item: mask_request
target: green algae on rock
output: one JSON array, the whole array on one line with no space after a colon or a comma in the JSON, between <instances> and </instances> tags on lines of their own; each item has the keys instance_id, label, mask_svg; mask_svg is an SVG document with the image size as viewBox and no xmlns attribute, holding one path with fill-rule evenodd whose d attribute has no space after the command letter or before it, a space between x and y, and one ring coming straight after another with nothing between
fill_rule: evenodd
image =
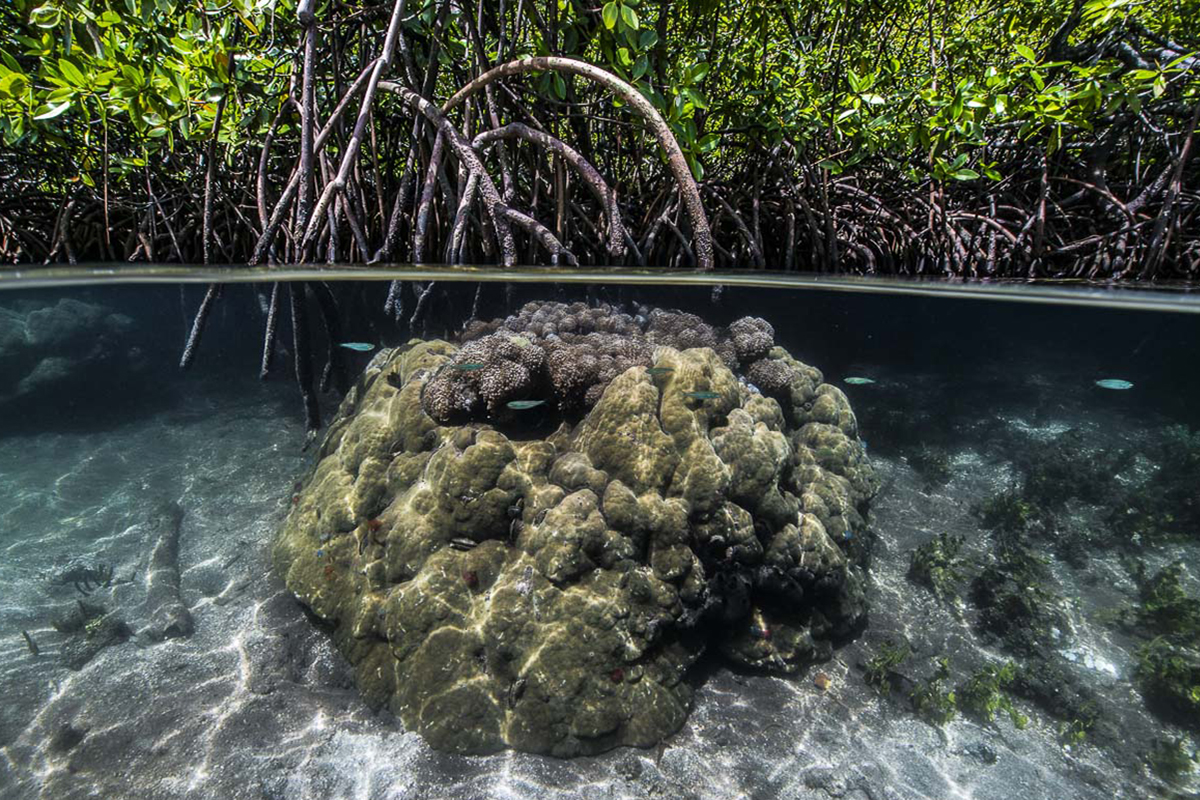
<instances>
[{"instance_id":1,"label":"green algae on rock","mask_svg":"<svg viewBox=\"0 0 1200 800\"><path fill-rule=\"evenodd\" d=\"M688 669L708 650L744 667L788 674L829 656L833 644L860 631L867 614L861 567L838 543L862 532L876 480L857 440L856 421L842 392L763 336L771 328L759 319L732 326L734 341L679 315L666 321L705 346L680 349L628 328L604 341L610 357L571 372L572 339L520 327L521 350L548 347L548 357L513 350L511 325L496 357L477 344L469 362L489 365L475 372L444 368L465 360L456 345L430 340L379 353L344 402L320 450L319 460L275 541L274 560L289 589L331 628L366 700L388 708L438 749L479 753L511 748L563 756L590 754L621 745L652 746L683 725L691 704ZM532 429L501 406L516 384L547 390L549 420ZM734 371L743 355L791 379L762 395ZM596 336L586 313L560 304L530 304L584 321L578 337ZM591 377L569 384L570 400L561 401L546 370ZM432 407L454 423L438 424L424 392L437 379L443 386ZM467 382L496 375L476 401ZM699 404L682 395L687 391L713 392L717 398Z\"/></svg>"}]
</instances>

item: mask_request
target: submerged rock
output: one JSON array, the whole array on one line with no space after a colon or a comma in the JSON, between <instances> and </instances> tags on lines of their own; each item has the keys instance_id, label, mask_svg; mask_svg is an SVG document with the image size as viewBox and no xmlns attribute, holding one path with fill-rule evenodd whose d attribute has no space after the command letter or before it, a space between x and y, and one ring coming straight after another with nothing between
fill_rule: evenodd
<instances>
[{"instance_id":1,"label":"submerged rock","mask_svg":"<svg viewBox=\"0 0 1200 800\"><path fill-rule=\"evenodd\" d=\"M347 399L324 442L316 469L300 493L274 545L274 559L290 590L331 628L368 702L385 705L438 749L483 753L508 747L567 757L624 745L651 746L683 725L692 701L686 671L710 648L741 666L788 674L829 656L833 644L861 629L867 611L861 570L844 547L861 533L876 480L857 440L856 421L842 392L768 341L769 325L744 323L722 359L720 338L691 315L651 315L650 332L576 311L553 328L573 327L585 336L626 337L625 346L606 339L606 350L626 355L574 370L565 353L589 354L556 332L546 360L520 351L542 345L545 332L524 332L524 341L504 341L500 352L430 340L379 354ZM791 380L766 396L751 392L731 369L738 355L778 363ZM539 387L548 405L514 418L499 404L513 398L513 382ZM653 341L668 335L709 346L679 349ZM565 378L563 403L545 370L546 364ZM471 400L474 375L496 381ZM445 412L460 425L440 425L428 411ZM477 343L513 329L492 324ZM445 369L459 362L486 365L480 370ZM688 398L687 392L714 393L715 399Z\"/></svg>"},{"instance_id":2,"label":"submerged rock","mask_svg":"<svg viewBox=\"0 0 1200 800\"><path fill-rule=\"evenodd\" d=\"M98 383L107 385L115 375L125 375L142 367L145 359L135 344L135 324L131 318L100 305L63 297L54 305L25 301L0 306L0 408L11 402L31 403L64 392L92 393Z\"/></svg>"}]
</instances>

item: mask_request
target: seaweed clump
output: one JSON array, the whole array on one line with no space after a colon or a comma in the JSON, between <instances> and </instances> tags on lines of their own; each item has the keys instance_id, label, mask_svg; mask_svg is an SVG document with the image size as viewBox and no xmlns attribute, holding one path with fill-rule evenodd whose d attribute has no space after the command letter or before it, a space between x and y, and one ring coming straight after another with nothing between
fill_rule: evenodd
<instances>
[{"instance_id":1,"label":"seaweed clump","mask_svg":"<svg viewBox=\"0 0 1200 800\"><path fill-rule=\"evenodd\" d=\"M51 619L52 626L59 632L68 636L61 649L61 659L70 670L80 670L106 647L122 644L134 635L129 625L114 612L110 612L100 605L77 600L68 612Z\"/></svg>"},{"instance_id":2,"label":"seaweed clump","mask_svg":"<svg viewBox=\"0 0 1200 800\"><path fill-rule=\"evenodd\" d=\"M958 703L955 689L949 688L950 668L949 658L943 656L934 659L935 667L934 672L924 679L914 680L900 671L900 667L909 657L912 651L907 643L898 645L889 640L882 643L877 652L864 666L864 681L882 694L889 696L895 693L903 693L916 716L935 727L949 723L958 714Z\"/></svg>"},{"instance_id":3,"label":"seaweed clump","mask_svg":"<svg viewBox=\"0 0 1200 800\"><path fill-rule=\"evenodd\" d=\"M1135 682L1151 709L1166 718L1193 729L1200 728L1200 653L1196 648L1200 638L1200 600L1188 595L1182 586L1183 564L1178 560L1164 567L1147 580L1141 580L1139 605L1122 621L1138 635L1155 637L1136 652Z\"/></svg>"},{"instance_id":4,"label":"seaweed clump","mask_svg":"<svg viewBox=\"0 0 1200 800\"><path fill-rule=\"evenodd\" d=\"M1044 445L1024 452L1018 460L1024 471L1023 498L1035 507L1058 508L1069 499L1076 498L1090 504L1103 504L1110 500L1119 485L1115 476L1129 466L1135 456L1131 451L1119 448L1088 449L1081 431L1073 429L1063 433Z\"/></svg>"},{"instance_id":5,"label":"seaweed clump","mask_svg":"<svg viewBox=\"0 0 1200 800\"><path fill-rule=\"evenodd\" d=\"M1139 560L1134 568L1134 576L1140 587L1138 604L1118 609L1103 615L1127 632L1145 641L1135 653L1134 681L1152 711L1170 720L1196 729L1200 716L1200 653L1196 650L1200 637L1200 600L1187 594L1183 586L1184 564L1179 560L1166 565L1151 576L1146 578L1144 564Z\"/></svg>"},{"instance_id":6,"label":"seaweed clump","mask_svg":"<svg viewBox=\"0 0 1200 800\"><path fill-rule=\"evenodd\" d=\"M1153 773L1161 779L1171 783L1177 782L1193 771L1196 760L1188 751L1183 738L1158 739L1147 756L1147 763Z\"/></svg>"},{"instance_id":7,"label":"seaweed clump","mask_svg":"<svg viewBox=\"0 0 1200 800\"><path fill-rule=\"evenodd\" d=\"M947 483L953 475L950 456L945 449L923 443L907 456L909 463L918 474L922 476L925 481L925 491L929 491Z\"/></svg>"},{"instance_id":8,"label":"seaweed clump","mask_svg":"<svg viewBox=\"0 0 1200 800\"><path fill-rule=\"evenodd\" d=\"M905 679L898 671L899 666L904 663L911 654L911 648L906 644L897 644L889 640L884 642L879 648L877 653L868 660L864 667L864 678L865 682L883 694L887 694L903 685Z\"/></svg>"},{"instance_id":9,"label":"seaweed clump","mask_svg":"<svg viewBox=\"0 0 1200 800\"><path fill-rule=\"evenodd\" d=\"M1157 466L1149 477L1121 496L1110 512L1109 521L1122 541L1135 544L1195 540L1200 534L1200 503L1195 488L1200 482L1200 431L1194 432L1182 425L1173 425L1166 428L1146 455Z\"/></svg>"},{"instance_id":10,"label":"seaweed clump","mask_svg":"<svg viewBox=\"0 0 1200 800\"><path fill-rule=\"evenodd\" d=\"M1134 680L1147 702L1148 706L1162 717L1192 729L1200 729L1200 657L1192 649L1176 646L1160 636L1138 649Z\"/></svg>"},{"instance_id":11,"label":"seaweed clump","mask_svg":"<svg viewBox=\"0 0 1200 800\"><path fill-rule=\"evenodd\" d=\"M1183 588L1181 580L1185 565L1180 561L1175 561L1164 567L1148 580L1142 582L1140 590L1140 601L1136 613L1137 622L1142 629L1156 635L1167 636L1173 641L1183 644L1200 642L1200 599L1189 596Z\"/></svg>"},{"instance_id":12,"label":"seaweed clump","mask_svg":"<svg viewBox=\"0 0 1200 800\"><path fill-rule=\"evenodd\" d=\"M958 708L957 696L954 690L945 688L950 675L949 662L947 657L941 657L936 660L936 670L930 677L916 684L909 694L915 714L933 726L947 725L956 716Z\"/></svg>"},{"instance_id":13,"label":"seaweed clump","mask_svg":"<svg viewBox=\"0 0 1200 800\"><path fill-rule=\"evenodd\" d=\"M963 559L960 553L965 537L951 535L944 532L914 550L910 557L910 565L907 575L910 581L929 588L940 601L955 605L960 600L957 587L966 577L963 568Z\"/></svg>"},{"instance_id":14,"label":"seaweed clump","mask_svg":"<svg viewBox=\"0 0 1200 800\"><path fill-rule=\"evenodd\" d=\"M977 630L986 637L1002 642L1008 651L1027 656L1048 656L1053 648L1061 644L1071 632L1069 620L1060 608L1061 597L1046 588L1050 576L1045 563L1027 549L1020 546L1002 547L999 559L985 568L971 581L971 599L980 612L976 624Z\"/></svg>"},{"instance_id":15,"label":"seaweed clump","mask_svg":"<svg viewBox=\"0 0 1200 800\"><path fill-rule=\"evenodd\" d=\"M1024 499L1018 490L1009 490L993 495L972 509L980 519L984 528L1006 532L1019 532L1025 529L1036 516L1036 508Z\"/></svg>"},{"instance_id":16,"label":"seaweed clump","mask_svg":"<svg viewBox=\"0 0 1200 800\"><path fill-rule=\"evenodd\" d=\"M471 326L461 347L442 341L415 342L402 351L383 351L369 367L329 430L313 474L299 493L274 545L274 560L289 589L331 630L368 702L386 706L436 747L461 752L489 752L505 747L568 756L657 742L683 724L691 704L690 668L704 652L718 653L735 666L787 674L829 657L834 646L862 630L867 610L859 550L876 479L857 439L857 422L843 393L774 343L769 324L747 319L719 331L693 315L653 309L633 318L603 306L528 304L514 317ZM768 395L746 385L746 370L766 361L788 377ZM514 400L544 400L544 406L524 417L512 413Z\"/></svg>"},{"instance_id":17,"label":"seaweed clump","mask_svg":"<svg viewBox=\"0 0 1200 800\"><path fill-rule=\"evenodd\" d=\"M1011 661L999 666L989 665L975 672L957 689L958 705L968 715L980 721L991 723L998 712L1006 712L1016 729L1023 729L1028 723L1028 718L1021 714L1014 705L1007 690L1017 677L1017 668Z\"/></svg>"}]
</instances>

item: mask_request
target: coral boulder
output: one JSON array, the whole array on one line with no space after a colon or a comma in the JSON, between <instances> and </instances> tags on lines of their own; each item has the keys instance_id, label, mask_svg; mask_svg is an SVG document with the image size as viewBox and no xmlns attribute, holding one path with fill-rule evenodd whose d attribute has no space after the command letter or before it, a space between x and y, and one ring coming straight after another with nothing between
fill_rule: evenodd
<instances>
[{"instance_id":1,"label":"coral boulder","mask_svg":"<svg viewBox=\"0 0 1200 800\"><path fill-rule=\"evenodd\" d=\"M548 303L552 312L480 328L462 348L434 340L380 353L346 399L322 446L319 460L277 538L273 557L291 592L328 623L367 700L385 705L437 747L460 752L488 752L506 747L565 756L594 753L619 745L651 746L681 726L691 706L687 670L708 650L744 667L787 673L828 657L832 646L865 623L863 577L850 543L865 530L864 514L876 486L844 394L777 346L768 325L745 324L731 338L686 315L651 314L647 332L629 319ZM767 396L751 388L726 362L775 360L790 379ZM545 405L516 414L505 404L515 399L542 399ZM662 342L678 339L700 347L680 348Z\"/></svg>"}]
</instances>

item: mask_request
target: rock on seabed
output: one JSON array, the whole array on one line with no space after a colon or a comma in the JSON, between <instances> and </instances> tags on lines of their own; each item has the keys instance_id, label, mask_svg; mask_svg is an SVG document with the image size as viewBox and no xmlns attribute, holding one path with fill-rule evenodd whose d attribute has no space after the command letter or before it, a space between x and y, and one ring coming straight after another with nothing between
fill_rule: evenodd
<instances>
[{"instance_id":1,"label":"rock on seabed","mask_svg":"<svg viewBox=\"0 0 1200 800\"><path fill-rule=\"evenodd\" d=\"M562 756L592 754L620 745L652 746L682 726L691 704L687 670L709 649L744 667L787 674L828 657L834 644L860 631L866 616L860 545L875 478L857 437L856 420L843 393L778 346L757 363L789 378L766 397L741 382L713 349L653 348L654 374L635 366L614 378L591 409L571 420L548 410L544 427L485 421L439 426L422 407L422 390L459 350L443 341L414 341L404 348L380 352L341 406L309 478L276 540L273 558L290 591L328 624L368 703L387 707L438 749L482 754L507 747ZM716 399L689 398L688 391L716 392Z\"/></svg>"}]
</instances>

